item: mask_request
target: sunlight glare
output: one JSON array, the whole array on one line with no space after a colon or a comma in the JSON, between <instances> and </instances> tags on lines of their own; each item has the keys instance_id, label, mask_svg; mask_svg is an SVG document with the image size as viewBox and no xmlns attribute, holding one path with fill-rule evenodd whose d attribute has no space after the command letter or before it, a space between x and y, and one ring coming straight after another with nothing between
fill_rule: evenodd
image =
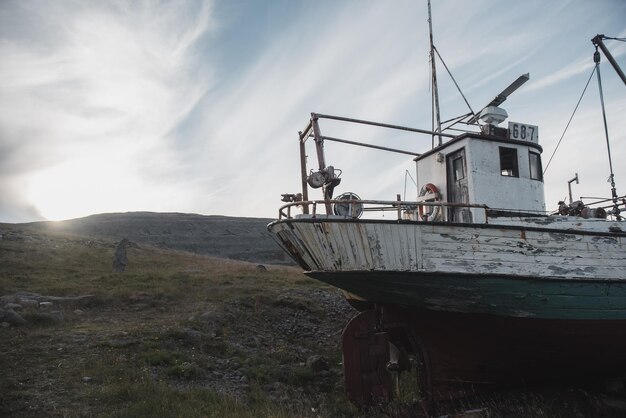
<instances>
[{"instance_id":1,"label":"sunlight glare","mask_svg":"<svg viewBox=\"0 0 626 418\"><path fill-rule=\"evenodd\" d=\"M129 207L134 207L139 196L136 190L141 190L139 179L124 171L118 162L116 163L113 158L97 157L73 160L35 173L28 179L27 193L28 199L47 220L60 220L81 217L97 213L127 211Z\"/></svg>"}]
</instances>

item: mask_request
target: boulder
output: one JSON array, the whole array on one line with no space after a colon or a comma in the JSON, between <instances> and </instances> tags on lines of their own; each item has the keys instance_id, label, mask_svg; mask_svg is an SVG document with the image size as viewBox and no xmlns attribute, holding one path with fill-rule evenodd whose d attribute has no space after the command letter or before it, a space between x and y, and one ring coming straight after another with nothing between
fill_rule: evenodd
<instances>
[{"instance_id":1,"label":"boulder","mask_svg":"<svg viewBox=\"0 0 626 418\"><path fill-rule=\"evenodd\" d=\"M112 265L113 271L119 273L123 273L128 263L127 252L127 248L134 246L128 239L124 238L119 243L116 248L114 256Z\"/></svg>"},{"instance_id":2,"label":"boulder","mask_svg":"<svg viewBox=\"0 0 626 418\"><path fill-rule=\"evenodd\" d=\"M4 313L4 322L6 322L12 325L18 326L21 325L26 324L27 321L20 315L12 309L7 309Z\"/></svg>"},{"instance_id":3,"label":"boulder","mask_svg":"<svg viewBox=\"0 0 626 418\"><path fill-rule=\"evenodd\" d=\"M325 358L319 355L313 355L308 358L307 357L306 366L310 368L314 373L318 373L324 371L329 370L329 365Z\"/></svg>"}]
</instances>

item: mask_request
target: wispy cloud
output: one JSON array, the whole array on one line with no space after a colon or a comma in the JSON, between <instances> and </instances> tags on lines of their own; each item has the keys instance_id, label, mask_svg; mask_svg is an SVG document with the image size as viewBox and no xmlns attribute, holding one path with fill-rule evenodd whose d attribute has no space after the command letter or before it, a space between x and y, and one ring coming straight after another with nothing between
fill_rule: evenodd
<instances>
[{"instance_id":1,"label":"wispy cloud","mask_svg":"<svg viewBox=\"0 0 626 418\"><path fill-rule=\"evenodd\" d=\"M139 210L181 211L246 216L274 216L280 193L297 191L300 185L297 131L303 128L311 111L357 117L420 127L430 127L430 103L426 4L409 1L304 2L284 10L271 3L188 1L33 2L27 1L0 3L0 180L0 193L10 198L0 203L0 220L26 220L42 216L56 218L85 215L93 212ZM582 24L591 19L606 30L618 27L624 37L623 23L604 9L615 6L609 1L507 2L481 0L460 8L458 1L433 2L436 45L475 108L485 103L521 73L531 71L531 81L506 104L510 114L541 126L543 144L548 150L573 105L562 106L574 93L564 86L591 68L581 57L588 53L590 34L574 40ZM387 156L338 144L327 144L330 163L343 170L341 189L388 200L403 192L404 169L414 169L410 157ZM325 122L323 129L326 134L420 152L430 147L430 138L352 129ZM455 89L439 65L443 118L467 112ZM314 151L309 149L309 164L314 167ZM622 45L613 50L617 57L623 56Z\"/></svg>"},{"instance_id":2,"label":"wispy cloud","mask_svg":"<svg viewBox=\"0 0 626 418\"><path fill-rule=\"evenodd\" d=\"M4 10L5 14L19 17L27 13L33 32L38 32L37 24L41 22L45 32L36 33L35 39L23 37L18 33L5 37L0 45L0 77L3 81L0 87L0 124L3 128L3 143L14 151L9 156L14 169L10 175L24 177L24 192L45 216L53 218L99 210L104 199L110 202L105 208L122 210L129 204L134 207L142 207L138 189L151 205L158 204L156 187L149 180L154 163L160 163L159 172L167 169L174 152L164 137L185 118L211 85L213 77L211 66L199 64L195 43L212 30L211 2L204 2L191 9L185 2L139 3L116 2L87 5L60 2L39 4L35 13L30 2L9 5L15 10ZM104 190L112 192L105 197Z\"/></svg>"}]
</instances>

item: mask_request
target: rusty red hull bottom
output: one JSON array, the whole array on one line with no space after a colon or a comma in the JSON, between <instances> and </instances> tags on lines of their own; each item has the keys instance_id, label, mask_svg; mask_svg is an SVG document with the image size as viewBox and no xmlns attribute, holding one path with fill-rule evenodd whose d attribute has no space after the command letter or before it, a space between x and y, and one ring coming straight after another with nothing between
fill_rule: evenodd
<instances>
[{"instance_id":1,"label":"rusty red hull bottom","mask_svg":"<svg viewBox=\"0 0 626 418\"><path fill-rule=\"evenodd\" d=\"M366 405L391 399L391 379L386 367L389 361L389 341L405 352L416 354L418 358L418 378L422 398L434 401L457 398L485 391L540 382L605 377L621 377L626 375L626 320L601 321L579 320L557 320L503 317L487 315L450 313L406 309L392 305L379 305L376 309L360 313L345 327L343 339L344 367L348 397L357 404Z\"/></svg>"}]
</instances>

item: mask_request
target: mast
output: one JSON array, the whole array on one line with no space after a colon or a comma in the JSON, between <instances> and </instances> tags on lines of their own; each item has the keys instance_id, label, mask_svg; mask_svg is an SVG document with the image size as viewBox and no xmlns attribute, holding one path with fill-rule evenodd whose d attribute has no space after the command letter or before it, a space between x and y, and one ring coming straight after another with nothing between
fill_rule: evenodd
<instances>
[{"instance_id":1,"label":"mast","mask_svg":"<svg viewBox=\"0 0 626 418\"><path fill-rule=\"evenodd\" d=\"M615 61L610 53L603 44L602 39L605 35L598 35L592 39L592 42L595 46L594 60L599 89L599 93L601 105L604 128L608 155L610 175L609 180L611 187L612 200L614 204L613 208L611 212L618 220L621 220L620 212L612 162L609 135L602 86L600 70L600 54L597 47L600 47L613 66L626 85L626 78L620 68Z\"/></svg>"},{"instance_id":2,"label":"mast","mask_svg":"<svg viewBox=\"0 0 626 418\"><path fill-rule=\"evenodd\" d=\"M438 133L438 145L442 145L441 126L439 104L436 73L435 58L433 39L431 4L430 0L428 0L428 18L429 28L430 50L430 56L432 79L431 81L432 85L432 113L433 117L432 124L432 131ZM432 137L432 147L434 148L435 133ZM435 125L435 120L436 122L436 128Z\"/></svg>"}]
</instances>

